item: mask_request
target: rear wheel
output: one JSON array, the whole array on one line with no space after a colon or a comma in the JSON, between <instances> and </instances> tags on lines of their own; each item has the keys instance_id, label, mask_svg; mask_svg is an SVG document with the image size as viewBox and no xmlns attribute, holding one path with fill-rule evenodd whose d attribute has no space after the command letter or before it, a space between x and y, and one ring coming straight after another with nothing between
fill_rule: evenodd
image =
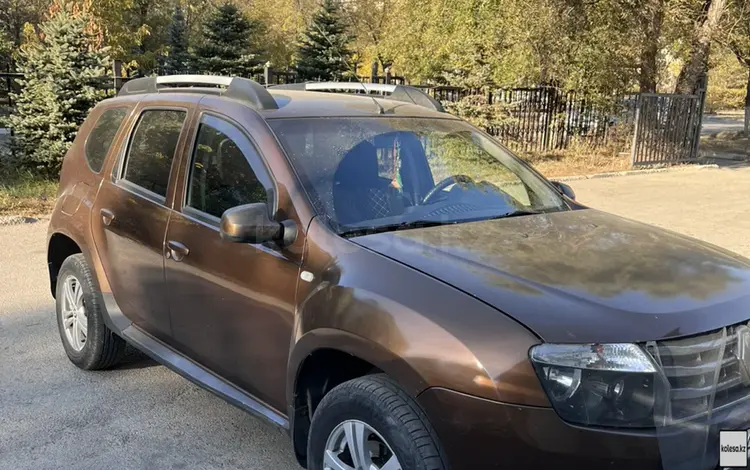
<instances>
[{"instance_id":1,"label":"rear wheel","mask_svg":"<svg viewBox=\"0 0 750 470\"><path fill-rule=\"evenodd\" d=\"M392 380L384 374L379 374L355 379L337 386L322 399L313 416L308 441L308 469L313 470L448 470L435 433L421 408Z\"/></svg>"},{"instance_id":2,"label":"rear wheel","mask_svg":"<svg viewBox=\"0 0 750 470\"><path fill-rule=\"evenodd\" d=\"M124 354L126 343L105 326L102 313L103 302L94 282L92 273L81 253L69 257L63 262L59 271L56 292L56 305L57 319L60 336L67 355L72 362L81 369L90 370L105 369L117 364Z\"/></svg>"}]
</instances>

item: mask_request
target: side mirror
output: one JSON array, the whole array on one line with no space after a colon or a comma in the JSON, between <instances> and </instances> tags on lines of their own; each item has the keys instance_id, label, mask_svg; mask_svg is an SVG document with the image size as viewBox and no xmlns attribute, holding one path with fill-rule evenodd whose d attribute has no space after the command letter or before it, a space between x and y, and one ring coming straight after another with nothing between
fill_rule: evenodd
<instances>
[{"instance_id":1,"label":"side mirror","mask_svg":"<svg viewBox=\"0 0 750 470\"><path fill-rule=\"evenodd\" d=\"M552 183L558 190L561 193L567 197L572 200L576 199L575 193L572 188L568 185L564 183L556 181L552 181Z\"/></svg>"},{"instance_id":2,"label":"side mirror","mask_svg":"<svg viewBox=\"0 0 750 470\"><path fill-rule=\"evenodd\" d=\"M270 219L267 204L263 203L253 203L230 208L222 214L220 225L220 234L222 239L233 242L257 244L269 242L275 242L282 246L292 244L296 238L296 225L291 220L280 223Z\"/></svg>"}]
</instances>

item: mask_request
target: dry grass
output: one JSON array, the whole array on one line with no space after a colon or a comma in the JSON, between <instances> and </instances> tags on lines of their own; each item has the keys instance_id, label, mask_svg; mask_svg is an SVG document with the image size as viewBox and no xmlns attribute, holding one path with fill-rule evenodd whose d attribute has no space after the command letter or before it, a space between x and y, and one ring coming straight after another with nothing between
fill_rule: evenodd
<instances>
[{"instance_id":1,"label":"dry grass","mask_svg":"<svg viewBox=\"0 0 750 470\"><path fill-rule=\"evenodd\" d=\"M522 155L530 163L540 172L547 177L576 176L598 173L631 170L630 152L623 151L623 146L614 144L605 147L593 148L584 144L574 144L565 150L555 151L539 154L532 154Z\"/></svg>"},{"instance_id":2,"label":"dry grass","mask_svg":"<svg viewBox=\"0 0 750 470\"><path fill-rule=\"evenodd\" d=\"M49 214L53 208L58 187L58 182L46 179L41 179L29 173L4 171L0 175L0 215L18 215L31 217Z\"/></svg>"}]
</instances>

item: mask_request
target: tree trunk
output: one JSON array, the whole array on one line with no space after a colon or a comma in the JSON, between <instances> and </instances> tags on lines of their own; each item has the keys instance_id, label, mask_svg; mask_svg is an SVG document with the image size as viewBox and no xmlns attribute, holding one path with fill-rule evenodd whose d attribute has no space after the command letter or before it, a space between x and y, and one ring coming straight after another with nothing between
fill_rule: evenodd
<instances>
[{"instance_id":1,"label":"tree trunk","mask_svg":"<svg viewBox=\"0 0 750 470\"><path fill-rule=\"evenodd\" d=\"M744 137L750 137L750 67L747 68L748 74L746 89L746 94L744 108Z\"/></svg>"},{"instance_id":2,"label":"tree trunk","mask_svg":"<svg viewBox=\"0 0 750 470\"><path fill-rule=\"evenodd\" d=\"M664 13L664 0L655 0L650 2L645 12L643 38L644 42L642 46L640 60L639 89L640 93L655 93L657 86L659 45Z\"/></svg>"},{"instance_id":3,"label":"tree trunk","mask_svg":"<svg viewBox=\"0 0 750 470\"><path fill-rule=\"evenodd\" d=\"M675 93L684 94L694 94L702 80L708 73L708 61L711 43L712 39L719 28L722 17L725 12L727 0L704 0L703 9L705 13L697 23L692 44L692 54L678 76Z\"/></svg>"}]
</instances>

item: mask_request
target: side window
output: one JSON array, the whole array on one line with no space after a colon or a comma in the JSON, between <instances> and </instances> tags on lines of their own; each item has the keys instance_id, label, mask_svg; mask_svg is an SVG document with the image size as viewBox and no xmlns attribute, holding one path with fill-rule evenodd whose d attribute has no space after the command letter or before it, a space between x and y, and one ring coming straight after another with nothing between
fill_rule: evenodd
<instances>
[{"instance_id":1,"label":"side window","mask_svg":"<svg viewBox=\"0 0 750 470\"><path fill-rule=\"evenodd\" d=\"M204 116L200 125L191 165L187 198L187 206L216 217L221 217L224 211L238 205L261 202L267 202L268 198L265 188L249 164L248 157L260 162L260 159L252 144L239 129L228 123L212 116Z\"/></svg>"},{"instance_id":2,"label":"side window","mask_svg":"<svg viewBox=\"0 0 750 470\"><path fill-rule=\"evenodd\" d=\"M142 114L132 137L125 161L122 178L130 182L161 196L166 196L171 166L180 134L186 115L186 111L166 110L146 110Z\"/></svg>"},{"instance_id":3,"label":"side window","mask_svg":"<svg viewBox=\"0 0 750 470\"><path fill-rule=\"evenodd\" d=\"M113 108L106 110L102 113L88 137L85 144L85 155L90 168L95 172L100 172L112 142L122 122L127 114L128 108Z\"/></svg>"}]
</instances>

